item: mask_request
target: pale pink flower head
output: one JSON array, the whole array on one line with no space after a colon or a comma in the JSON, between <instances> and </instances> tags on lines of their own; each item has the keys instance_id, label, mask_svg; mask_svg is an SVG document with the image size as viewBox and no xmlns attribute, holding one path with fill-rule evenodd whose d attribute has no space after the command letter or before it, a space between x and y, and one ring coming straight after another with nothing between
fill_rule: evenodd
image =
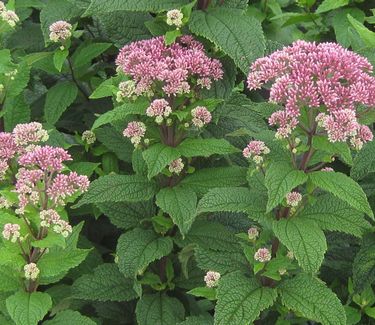
<instances>
[{"instance_id":1,"label":"pale pink flower head","mask_svg":"<svg viewBox=\"0 0 375 325\"><path fill-rule=\"evenodd\" d=\"M334 169L330 167L325 167L321 169L321 171L330 172L334 172Z\"/></svg>"},{"instance_id":2,"label":"pale pink flower head","mask_svg":"<svg viewBox=\"0 0 375 325\"><path fill-rule=\"evenodd\" d=\"M177 158L179 159L174 160L169 164L168 168L171 173L180 174L184 167L184 164L181 158Z\"/></svg>"},{"instance_id":3,"label":"pale pink flower head","mask_svg":"<svg viewBox=\"0 0 375 325\"><path fill-rule=\"evenodd\" d=\"M40 272L40 271L35 263L29 263L24 266L24 274L26 279L33 280L33 281L36 280Z\"/></svg>"},{"instance_id":4,"label":"pale pink flower head","mask_svg":"<svg viewBox=\"0 0 375 325\"><path fill-rule=\"evenodd\" d=\"M61 148L48 146L44 146L42 147L37 147L33 150L24 154L20 157L18 161L21 166L28 167L35 167L39 168L44 171L54 172L63 170L63 162L72 160L70 154L65 150Z\"/></svg>"},{"instance_id":5,"label":"pale pink flower head","mask_svg":"<svg viewBox=\"0 0 375 325\"><path fill-rule=\"evenodd\" d=\"M0 180L5 178L6 172L8 171L9 167L9 166L6 160L0 160Z\"/></svg>"},{"instance_id":6,"label":"pale pink flower head","mask_svg":"<svg viewBox=\"0 0 375 325\"><path fill-rule=\"evenodd\" d=\"M42 170L38 169L31 169L31 170L24 168L20 168L16 176L15 192L17 192L19 201L19 206L18 213L23 214L25 208L27 204L32 203L36 205L39 201L40 197L39 192L38 185L42 183L45 174Z\"/></svg>"},{"instance_id":7,"label":"pale pink flower head","mask_svg":"<svg viewBox=\"0 0 375 325\"><path fill-rule=\"evenodd\" d=\"M146 132L146 127L144 123L137 121L133 121L128 123L127 127L124 129L123 134L125 137L130 138L131 142L136 146L139 145Z\"/></svg>"},{"instance_id":8,"label":"pale pink flower head","mask_svg":"<svg viewBox=\"0 0 375 325\"><path fill-rule=\"evenodd\" d=\"M243 149L243 156L248 159L252 158L254 162L258 165L262 163L263 161L263 156L268 154L270 151L263 141L253 140L255 141L250 141L247 146Z\"/></svg>"},{"instance_id":9,"label":"pale pink flower head","mask_svg":"<svg viewBox=\"0 0 375 325\"><path fill-rule=\"evenodd\" d=\"M56 211L52 209L47 209L49 210L42 210L40 213L41 224L40 222L41 227L49 227L52 225L57 224L60 220L60 216Z\"/></svg>"},{"instance_id":10,"label":"pale pink flower head","mask_svg":"<svg viewBox=\"0 0 375 325\"><path fill-rule=\"evenodd\" d=\"M297 207L301 201L302 199L302 195L298 192L295 191L291 192L286 195L286 199L287 205L291 206L292 207Z\"/></svg>"},{"instance_id":11,"label":"pale pink flower head","mask_svg":"<svg viewBox=\"0 0 375 325\"><path fill-rule=\"evenodd\" d=\"M166 19L167 24L171 26L174 25L179 28L180 26L181 28L182 24L183 15L181 11L177 9L174 9L167 12L167 21Z\"/></svg>"},{"instance_id":12,"label":"pale pink flower head","mask_svg":"<svg viewBox=\"0 0 375 325\"><path fill-rule=\"evenodd\" d=\"M250 240L254 240L258 238L259 234L259 232L258 228L254 227L252 227L248 229L248 237Z\"/></svg>"},{"instance_id":13,"label":"pale pink flower head","mask_svg":"<svg viewBox=\"0 0 375 325\"><path fill-rule=\"evenodd\" d=\"M286 138L297 125L300 114L300 110L303 106L308 109L325 107L332 118L331 125L335 122L339 123L344 119L346 124L334 133L331 127L330 140L342 141L352 131L354 119L349 119L349 116L340 116L341 110L346 115L348 111L354 111L354 117L357 104L369 106L375 105L375 78L371 75L372 67L367 59L334 43L323 43L317 44L299 40L291 45L273 53L267 57L258 59L252 64L248 78L248 88L253 89L260 88L264 83L271 82L270 101L284 105L284 109L273 114L268 122L272 125L277 125L279 129L277 135Z\"/></svg>"},{"instance_id":14,"label":"pale pink flower head","mask_svg":"<svg viewBox=\"0 0 375 325\"><path fill-rule=\"evenodd\" d=\"M15 242L17 241L20 236L20 227L18 224L14 224L8 223L6 225L5 223L3 230L2 235L4 239L9 240L14 243Z\"/></svg>"},{"instance_id":15,"label":"pale pink flower head","mask_svg":"<svg viewBox=\"0 0 375 325\"><path fill-rule=\"evenodd\" d=\"M13 134L15 143L19 146L25 147L31 144L36 144L47 141L49 136L46 130L44 130L42 124L35 122L30 122L32 123L17 124L13 130Z\"/></svg>"},{"instance_id":16,"label":"pale pink flower head","mask_svg":"<svg viewBox=\"0 0 375 325\"><path fill-rule=\"evenodd\" d=\"M72 26L70 23L60 20L62 21L57 21L50 25L49 28L50 32L49 37L52 42L62 42L70 38L72 34Z\"/></svg>"},{"instance_id":17,"label":"pale pink flower head","mask_svg":"<svg viewBox=\"0 0 375 325\"><path fill-rule=\"evenodd\" d=\"M212 116L211 114L206 107L202 106L198 106L193 109L192 108L191 114L193 118L192 121L193 125L194 125L199 128L201 128L211 122Z\"/></svg>"},{"instance_id":18,"label":"pale pink flower head","mask_svg":"<svg viewBox=\"0 0 375 325\"><path fill-rule=\"evenodd\" d=\"M87 177L83 175L79 175L75 172L71 172L71 173L67 175L63 174L58 174L54 179L51 185L47 190L48 196L56 203L61 205L65 205L65 199L70 196L71 196L80 191L82 193L87 191L90 183Z\"/></svg>"},{"instance_id":19,"label":"pale pink flower head","mask_svg":"<svg viewBox=\"0 0 375 325\"><path fill-rule=\"evenodd\" d=\"M272 257L270 251L266 248L259 248L254 255L254 259L257 261L262 262L262 263L270 261Z\"/></svg>"},{"instance_id":20,"label":"pale pink flower head","mask_svg":"<svg viewBox=\"0 0 375 325\"><path fill-rule=\"evenodd\" d=\"M209 58L206 54L202 44L189 35L180 37L176 42L169 46L165 45L163 36L141 41L137 41L130 44L126 45L121 49L116 61L117 66L127 75L131 76L135 84L135 95L149 94L156 87L161 87L167 96L181 94L190 92L190 82L192 78L196 79L208 78L211 81L221 79L223 74L222 65L218 60ZM210 82L205 79L205 85Z\"/></svg>"},{"instance_id":21,"label":"pale pink flower head","mask_svg":"<svg viewBox=\"0 0 375 325\"><path fill-rule=\"evenodd\" d=\"M135 92L135 82L132 80L126 80L128 81L120 82L119 86L119 90L117 93L117 101L120 102L125 98L129 98L132 97Z\"/></svg>"},{"instance_id":22,"label":"pale pink flower head","mask_svg":"<svg viewBox=\"0 0 375 325\"><path fill-rule=\"evenodd\" d=\"M207 287L212 288L217 286L219 281L221 277L220 273L213 271L208 271L205 276L204 279L205 282Z\"/></svg>"},{"instance_id":23,"label":"pale pink flower head","mask_svg":"<svg viewBox=\"0 0 375 325\"><path fill-rule=\"evenodd\" d=\"M11 133L1 132L0 133L0 159L7 160L12 158L16 155L17 151L17 146Z\"/></svg>"},{"instance_id":24,"label":"pale pink flower head","mask_svg":"<svg viewBox=\"0 0 375 325\"><path fill-rule=\"evenodd\" d=\"M169 104L165 99L154 99L146 111L146 115L150 117L157 117L156 121L159 122L163 121L164 118L169 116L172 112L172 109Z\"/></svg>"},{"instance_id":25,"label":"pale pink flower head","mask_svg":"<svg viewBox=\"0 0 375 325\"><path fill-rule=\"evenodd\" d=\"M53 229L54 232L60 234L65 238L67 238L72 232L72 227L69 223L64 220L59 220L54 224Z\"/></svg>"},{"instance_id":26,"label":"pale pink flower head","mask_svg":"<svg viewBox=\"0 0 375 325\"><path fill-rule=\"evenodd\" d=\"M16 23L19 21L19 17L18 16L14 11L10 10L0 10L0 15L3 21L5 21L9 26L14 27L15 27Z\"/></svg>"}]
</instances>

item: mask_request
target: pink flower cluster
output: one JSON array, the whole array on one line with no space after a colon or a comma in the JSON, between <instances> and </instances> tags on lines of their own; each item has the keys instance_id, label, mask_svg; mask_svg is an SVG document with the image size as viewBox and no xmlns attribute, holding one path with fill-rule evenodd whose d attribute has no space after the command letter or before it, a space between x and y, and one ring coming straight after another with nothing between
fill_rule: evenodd
<instances>
[{"instance_id":1,"label":"pink flower cluster","mask_svg":"<svg viewBox=\"0 0 375 325\"><path fill-rule=\"evenodd\" d=\"M145 135L146 131L146 127L144 123L136 121L133 121L128 123L127 127L124 129L123 134L125 137L130 138L131 142L135 145L133 146L138 146Z\"/></svg>"},{"instance_id":2,"label":"pink flower cluster","mask_svg":"<svg viewBox=\"0 0 375 325\"><path fill-rule=\"evenodd\" d=\"M60 20L62 21L57 21L52 24L48 27L50 32L49 37L52 42L62 42L66 40L71 37L72 33L72 26L70 23Z\"/></svg>"},{"instance_id":3,"label":"pink flower cluster","mask_svg":"<svg viewBox=\"0 0 375 325\"><path fill-rule=\"evenodd\" d=\"M202 106L198 106L191 110L191 112L193 125L199 128L201 128L205 125L211 122L212 116L211 114L206 107Z\"/></svg>"},{"instance_id":4,"label":"pink flower cluster","mask_svg":"<svg viewBox=\"0 0 375 325\"><path fill-rule=\"evenodd\" d=\"M254 255L254 259L262 263L270 261L272 257L270 251L266 248L259 248Z\"/></svg>"},{"instance_id":5,"label":"pink flower cluster","mask_svg":"<svg viewBox=\"0 0 375 325\"><path fill-rule=\"evenodd\" d=\"M301 201L302 199L302 195L298 192L295 191L291 192L286 195L286 199L287 205L291 206L292 207L297 207Z\"/></svg>"},{"instance_id":6,"label":"pink flower cluster","mask_svg":"<svg viewBox=\"0 0 375 325\"><path fill-rule=\"evenodd\" d=\"M221 277L221 274L217 272L213 271L208 271L204 277L204 281L205 281L207 287L212 288L217 286L219 281Z\"/></svg>"},{"instance_id":7,"label":"pink flower cluster","mask_svg":"<svg viewBox=\"0 0 375 325\"><path fill-rule=\"evenodd\" d=\"M135 93L139 95L153 93L153 87L158 82L162 82L162 89L168 96L190 92L190 86L189 81L193 78L200 79L199 86L209 88L212 80L217 80L222 78L223 73L221 64L218 60L209 58L205 53L203 46L200 42L194 40L192 36L182 36L173 44L169 46L165 45L163 37L158 37L147 40L137 41L125 46L121 49L116 61L119 68L126 74L131 76L136 83Z\"/></svg>"},{"instance_id":8,"label":"pink flower cluster","mask_svg":"<svg viewBox=\"0 0 375 325\"><path fill-rule=\"evenodd\" d=\"M375 105L375 78L371 75L372 67L368 60L334 43L324 43L318 44L302 41L296 41L290 46L275 52L267 57L259 59L252 64L248 79L248 85L250 89L259 89L263 83L273 81L270 94L270 101L285 104L285 109L274 113L269 120L270 125L278 125L278 131L277 136L286 138L299 123L300 109L304 107L318 110L323 106L327 109L328 119L325 126L331 141L345 141L349 134L365 142L373 138L370 131L367 127L358 125L355 114L357 104L363 104L369 106ZM334 125L339 127L334 130Z\"/></svg>"},{"instance_id":9,"label":"pink flower cluster","mask_svg":"<svg viewBox=\"0 0 375 325\"><path fill-rule=\"evenodd\" d=\"M16 125L13 131L14 141L19 146L27 146L31 144L36 144L40 142L44 142L48 140L48 135L47 131L43 129L42 124L35 122L30 122L32 123L20 124Z\"/></svg>"},{"instance_id":10,"label":"pink flower cluster","mask_svg":"<svg viewBox=\"0 0 375 325\"><path fill-rule=\"evenodd\" d=\"M248 159L252 157L254 162L257 164L261 164L263 161L263 155L269 154L270 150L265 144L263 141L253 140L255 141L250 141L247 146L243 149L243 156Z\"/></svg>"},{"instance_id":11,"label":"pink flower cluster","mask_svg":"<svg viewBox=\"0 0 375 325\"><path fill-rule=\"evenodd\" d=\"M167 117L172 113L172 109L169 104L165 99L155 99L147 109L146 111L146 115L150 117L156 117L155 121L160 124L166 116Z\"/></svg>"},{"instance_id":12,"label":"pink flower cluster","mask_svg":"<svg viewBox=\"0 0 375 325\"><path fill-rule=\"evenodd\" d=\"M13 224L7 223L6 225L5 223L3 230L2 235L4 239L9 240L14 243L15 242L17 241L20 236L20 226L17 224Z\"/></svg>"},{"instance_id":13,"label":"pink flower cluster","mask_svg":"<svg viewBox=\"0 0 375 325\"><path fill-rule=\"evenodd\" d=\"M57 233L62 234L63 237L68 237L68 235L72 232L72 228L70 224L64 220L61 219L59 214L54 210L52 209L47 209L49 210L44 210L40 212L41 226L49 228L52 224L53 230L53 231Z\"/></svg>"}]
</instances>

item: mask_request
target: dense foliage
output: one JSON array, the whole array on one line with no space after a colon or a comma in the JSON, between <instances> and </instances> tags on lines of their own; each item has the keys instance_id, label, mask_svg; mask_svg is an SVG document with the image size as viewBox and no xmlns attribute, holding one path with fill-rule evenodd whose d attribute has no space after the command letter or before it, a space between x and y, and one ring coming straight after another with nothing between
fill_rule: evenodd
<instances>
[{"instance_id":1,"label":"dense foliage","mask_svg":"<svg viewBox=\"0 0 375 325\"><path fill-rule=\"evenodd\" d=\"M375 6L371 1L351 0L123 0L10 0L0 5L0 325L105 324L178 325L317 324L330 325L373 324L375 317L375 216L375 144L373 137L375 98L375 31Z\"/></svg>"}]
</instances>

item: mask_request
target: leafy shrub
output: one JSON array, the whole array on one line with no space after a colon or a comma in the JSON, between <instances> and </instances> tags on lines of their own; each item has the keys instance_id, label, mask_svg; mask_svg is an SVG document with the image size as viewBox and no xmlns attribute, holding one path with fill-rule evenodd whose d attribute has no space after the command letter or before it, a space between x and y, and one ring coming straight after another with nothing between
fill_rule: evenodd
<instances>
[{"instance_id":1,"label":"leafy shrub","mask_svg":"<svg viewBox=\"0 0 375 325\"><path fill-rule=\"evenodd\" d=\"M0 208L0 324L137 324L141 325L276 324L370 324L375 317L374 198L373 186L375 153L373 130L375 98L373 10L366 1L300 0L296 1L198 0L118 1L80 0L12 0L0 5L0 104Z\"/></svg>"}]
</instances>

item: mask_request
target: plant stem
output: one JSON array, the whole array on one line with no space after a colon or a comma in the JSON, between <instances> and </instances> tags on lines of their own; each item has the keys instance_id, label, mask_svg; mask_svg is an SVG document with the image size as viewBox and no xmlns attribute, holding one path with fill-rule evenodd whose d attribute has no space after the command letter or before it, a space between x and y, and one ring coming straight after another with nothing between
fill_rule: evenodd
<instances>
[{"instance_id":1,"label":"plant stem","mask_svg":"<svg viewBox=\"0 0 375 325\"><path fill-rule=\"evenodd\" d=\"M72 79L73 81L84 96L87 101L89 101L89 94L87 94L86 90L83 88L75 77L75 76L71 60L68 56L67 62L68 60L69 67L71 74Z\"/></svg>"}]
</instances>

